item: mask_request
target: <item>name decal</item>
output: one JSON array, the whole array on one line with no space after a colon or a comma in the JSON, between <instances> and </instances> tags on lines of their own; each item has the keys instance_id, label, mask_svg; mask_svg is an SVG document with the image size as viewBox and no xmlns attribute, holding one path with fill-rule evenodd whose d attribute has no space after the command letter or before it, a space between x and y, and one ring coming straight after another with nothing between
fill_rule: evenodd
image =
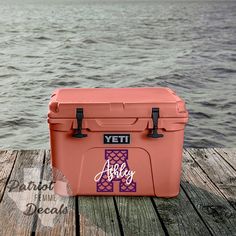
<instances>
[{"instance_id":1,"label":"name decal","mask_svg":"<svg viewBox=\"0 0 236 236\"><path fill-rule=\"evenodd\" d=\"M119 184L119 191L122 192L136 192L136 183L134 180L135 171L130 169L128 163L128 150L126 149L105 149L105 162L103 166L101 171L97 174L95 175L94 180L96 183L97 192L113 192L114 190L114 183L116 180Z\"/></svg>"}]
</instances>

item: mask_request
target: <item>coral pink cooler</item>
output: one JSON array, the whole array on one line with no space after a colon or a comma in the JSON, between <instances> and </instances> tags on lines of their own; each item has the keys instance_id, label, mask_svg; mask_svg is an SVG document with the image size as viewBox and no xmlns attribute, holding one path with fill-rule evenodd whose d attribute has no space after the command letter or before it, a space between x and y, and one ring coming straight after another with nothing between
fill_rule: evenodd
<instances>
[{"instance_id":1,"label":"coral pink cooler","mask_svg":"<svg viewBox=\"0 0 236 236\"><path fill-rule=\"evenodd\" d=\"M51 157L55 183L54 188L56 193L63 195L116 195L133 196L137 195L148 196L171 197L175 196L179 193L182 157L182 151L185 125L188 120L188 113L185 107L185 103L171 90L166 88L74 88L72 89L58 89L52 94L49 106L48 121L50 129Z\"/></svg>"}]
</instances>

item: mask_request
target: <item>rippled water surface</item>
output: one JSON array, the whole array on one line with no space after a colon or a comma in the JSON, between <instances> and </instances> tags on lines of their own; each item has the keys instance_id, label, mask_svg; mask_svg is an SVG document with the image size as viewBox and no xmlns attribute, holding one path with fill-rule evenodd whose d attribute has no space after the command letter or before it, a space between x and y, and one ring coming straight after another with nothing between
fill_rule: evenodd
<instances>
[{"instance_id":1,"label":"rippled water surface","mask_svg":"<svg viewBox=\"0 0 236 236\"><path fill-rule=\"evenodd\" d=\"M236 143L236 24L236 2L153 2L149 1L141 2L119 2L109 1L105 2L53 1L0 1L0 148L48 148L47 106L51 92L57 87L102 87L167 86L175 90L180 96L186 100L188 109L190 113L190 120L186 129L185 146L199 147L218 146L233 147Z\"/></svg>"}]
</instances>

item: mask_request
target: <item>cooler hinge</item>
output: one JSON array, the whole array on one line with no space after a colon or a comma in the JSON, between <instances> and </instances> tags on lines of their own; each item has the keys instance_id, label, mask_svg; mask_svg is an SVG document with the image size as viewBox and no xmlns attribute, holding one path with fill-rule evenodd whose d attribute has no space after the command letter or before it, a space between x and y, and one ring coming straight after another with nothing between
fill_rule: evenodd
<instances>
[{"instance_id":1,"label":"cooler hinge","mask_svg":"<svg viewBox=\"0 0 236 236\"><path fill-rule=\"evenodd\" d=\"M152 133L151 133L146 136L153 138L158 138L163 137L163 134L158 134L158 124L159 112L159 108L152 108L152 114L153 126Z\"/></svg>"},{"instance_id":2,"label":"cooler hinge","mask_svg":"<svg viewBox=\"0 0 236 236\"><path fill-rule=\"evenodd\" d=\"M77 108L76 111L76 116L78 128L76 129L75 130L75 134L74 132L73 137L78 138L82 138L87 137L87 134L83 134L82 131L82 121L84 117L83 112L83 108Z\"/></svg>"}]
</instances>

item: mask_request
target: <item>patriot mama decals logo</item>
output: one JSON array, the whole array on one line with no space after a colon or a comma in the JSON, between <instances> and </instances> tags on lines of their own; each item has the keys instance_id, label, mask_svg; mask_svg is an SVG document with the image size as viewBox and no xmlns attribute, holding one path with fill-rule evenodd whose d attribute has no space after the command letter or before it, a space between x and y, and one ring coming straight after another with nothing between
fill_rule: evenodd
<instances>
[{"instance_id":1,"label":"patriot mama decals logo","mask_svg":"<svg viewBox=\"0 0 236 236\"><path fill-rule=\"evenodd\" d=\"M119 191L122 192L136 192L136 182L133 181L133 176L134 178L135 171L129 169L128 162L128 150L126 149L122 150L114 149L106 149L105 152L105 159L106 161L101 172L99 172L94 178L95 183L96 181L97 192L113 192L114 188L114 181L120 182L119 183Z\"/></svg>"}]
</instances>

